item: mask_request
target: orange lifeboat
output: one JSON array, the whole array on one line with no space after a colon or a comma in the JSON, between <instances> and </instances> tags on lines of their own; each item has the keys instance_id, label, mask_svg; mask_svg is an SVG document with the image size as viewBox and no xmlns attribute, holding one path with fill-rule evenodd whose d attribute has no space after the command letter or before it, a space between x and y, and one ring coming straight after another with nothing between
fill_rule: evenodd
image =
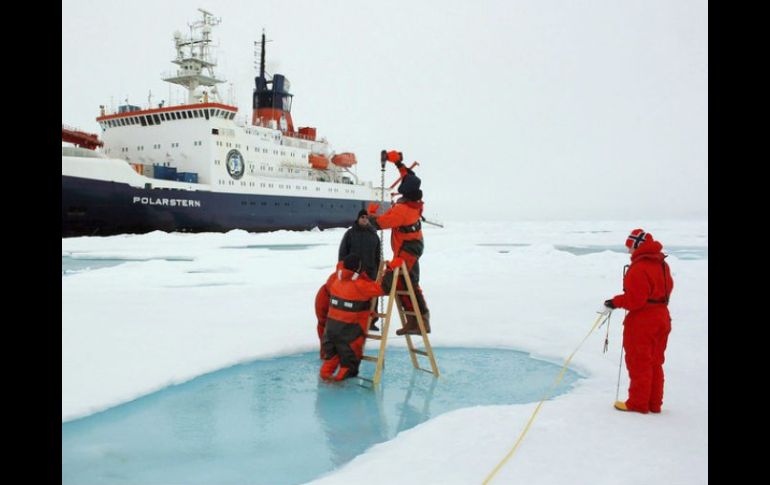
<instances>
[{"instance_id":1,"label":"orange lifeboat","mask_svg":"<svg viewBox=\"0 0 770 485\"><path fill-rule=\"evenodd\" d=\"M308 158L312 168L317 169L327 169L329 164L329 159L321 155L311 153Z\"/></svg>"},{"instance_id":2,"label":"orange lifeboat","mask_svg":"<svg viewBox=\"0 0 770 485\"><path fill-rule=\"evenodd\" d=\"M338 166L343 167L350 167L357 163L356 158L354 153L346 152L347 153L342 153L335 155L332 159L332 163Z\"/></svg>"},{"instance_id":3,"label":"orange lifeboat","mask_svg":"<svg viewBox=\"0 0 770 485\"><path fill-rule=\"evenodd\" d=\"M103 146L103 142L99 140L97 135L62 126L62 141L75 144L77 146L91 150L94 150L98 147Z\"/></svg>"}]
</instances>

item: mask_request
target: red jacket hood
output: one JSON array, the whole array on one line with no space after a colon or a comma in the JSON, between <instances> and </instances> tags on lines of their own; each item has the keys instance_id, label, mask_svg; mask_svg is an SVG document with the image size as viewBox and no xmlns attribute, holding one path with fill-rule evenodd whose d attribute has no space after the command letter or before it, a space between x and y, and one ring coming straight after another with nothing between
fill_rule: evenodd
<instances>
[{"instance_id":1,"label":"red jacket hood","mask_svg":"<svg viewBox=\"0 0 770 485\"><path fill-rule=\"evenodd\" d=\"M346 269L343 267L338 269L337 273L338 277L338 279L343 280L351 280L355 273L352 270Z\"/></svg>"},{"instance_id":2,"label":"red jacket hood","mask_svg":"<svg viewBox=\"0 0 770 485\"><path fill-rule=\"evenodd\" d=\"M400 199L398 203L401 203L406 205L411 208L416 209L419 211L420 215L422 215L423 207L424 207L424 203L422 200L418 201L406 201L402 199Z\"/></svg>"},{"instance_id":3,"label":"red jacket hood","mask_svg":"<svg viewBox=\"0 0 770 485\"><path fill-rule=\"evenodd\" d=\"M631 254L631 261L634 262L643 259L651 259L661 261L666 257L662 252L662 244L654 240L646 240Z\"/></svg>"},{"instance_id":4,"label":"red jacket hood","mask_svg":"<svg viewBox=\"0 0 770 485\"><path fill-rule=\"evenodd\" d=\"M343 268L341 263L338 263L337 273L337 278L341 280L352 280L356 277L355 279L359 279L371 281L373 280L362 270L360 273L356 273L351 270Z\"/></svg>"}]
</instances>

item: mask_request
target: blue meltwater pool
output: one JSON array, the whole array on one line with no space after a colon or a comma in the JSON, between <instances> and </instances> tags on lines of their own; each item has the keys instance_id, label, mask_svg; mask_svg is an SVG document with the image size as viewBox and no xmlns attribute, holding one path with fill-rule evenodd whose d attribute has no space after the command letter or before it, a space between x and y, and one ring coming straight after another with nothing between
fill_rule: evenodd
<instances>
[{"instance_id":1,"label":"blue meltwater pool","mask_svg":"<svg viewBox=\"0 0 770 485\"><path fill-rule=\"evenodd\" d=\"M387 351L383 380L377 392L369 388L369 384L355 378L338 383L321 382L318 373L321 362L316 352L256 361L213 372L177 386L173 386L97 414L62 424L62 471L64 484L297 484L307 482L339 467L369 448L442 413L469 406L511 404L538 401L549 391L561 366L532 358L526 353L501 349L463 348L434 348L441 376L438 380L431 374L413 369L406 349L392 347ZM568 392L580 376L569 369L553 396ZM372 377L374 365L363 361L360 373ZM423 366L430 368L426 358L417 356Z\"/></svg>"}]
</instances>

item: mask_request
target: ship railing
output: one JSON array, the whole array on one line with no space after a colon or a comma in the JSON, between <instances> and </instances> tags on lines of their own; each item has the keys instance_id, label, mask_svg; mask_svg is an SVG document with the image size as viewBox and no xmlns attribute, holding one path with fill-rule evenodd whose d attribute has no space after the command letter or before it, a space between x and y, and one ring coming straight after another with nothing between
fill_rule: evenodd
<instances>
[{"instance_id":1,"label":"ship railing","mask_svg":"<svg viewBox=\"0 0 770 485\"><path fill-rule=\"evenodd\" d=\"M286 131L282 131L282 134L289 137L303 139L305 140L316 141L314 137L297 132Z\"/></svg>"},{"instance_id":2,"label":"ship railing","mask_svg":"<svg viewBox=\"0 0 770 485\"><path fill-rule=\"evenodd\" d=\"M197 58L195 60L201 61L203 65L200 71L186 71L182 69L177 69L169 70L161 72L161 79L167 79L172 78L196 76L200 76L213 79L218 79L217 74L212 74L203 70L207 67L212 67L216 65L216 62L210 62Z\"/></svg>"}]
</instances>

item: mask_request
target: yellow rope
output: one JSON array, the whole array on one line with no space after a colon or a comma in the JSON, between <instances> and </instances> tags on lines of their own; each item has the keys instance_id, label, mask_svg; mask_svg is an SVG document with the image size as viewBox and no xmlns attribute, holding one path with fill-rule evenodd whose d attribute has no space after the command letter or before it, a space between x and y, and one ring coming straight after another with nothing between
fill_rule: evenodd
<instances>
[{"instance_id":1,"label":"yellow rope","mask_svg":"<svg viewBox=\"0 0 770 485\"><path fill-rule=\"evenodd\" d=\"M517 449L528 431L536 416L543 404L550 396L552 392L558 385L561 381L566 371L569 364L574 356L593 331L598 327L606 315L600 314L597 318L591 329L576 348L566 360L556 380L543 398L536 407L523 430L512 448L508 453L498 464L483 481L483 485L487 485L503 466L511 457Z\"/></svg>"}]
</instances>

